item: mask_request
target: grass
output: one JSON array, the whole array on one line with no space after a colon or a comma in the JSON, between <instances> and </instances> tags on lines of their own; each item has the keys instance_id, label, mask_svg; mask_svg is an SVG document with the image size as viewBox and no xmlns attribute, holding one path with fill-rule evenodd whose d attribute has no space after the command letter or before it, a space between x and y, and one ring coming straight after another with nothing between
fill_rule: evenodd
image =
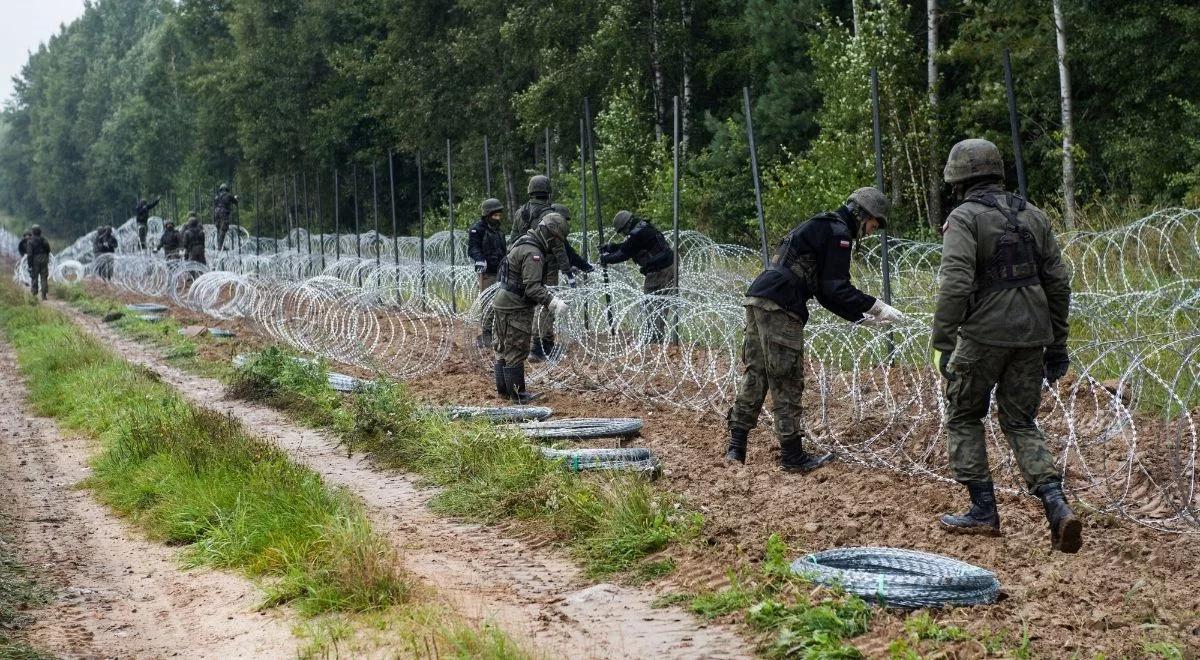
<instances>
[{"instance_id":1,"label":"grass","mask_svg":"<svg viewBox=\"0 0 1200 660\"><path fill-rule=\"evenodd\" d=\"M12 553L9 544L0 538L0 658L11 659L31 660L49 657L37 651L22 640L20 631L32 622L26 611L48 600L48 592L30 579L25 568ZM0 521L7 525L7 521L0 514Z\"/></svg>"},{"instance_id":2,"label":"grass","mask_svg":"<svg viewBox=\"0 0 1200 660\"><path fill-rule=\"evenodd\" d=\"M370 615L441 649L462 649L460 657L523 657L523 652L499 630L469 625L451 612L422 603L420 586L402 569L392 544L372 531L361 504L345 491L328 488L314 471L294 463L272 445L248 434L236 419L189 404L151 372L122 361L50 307L26 303L13 286L0 285L0 325L17 352L20 368L29 378L30 400L39 413L56 418L63 426L92 435L101 443L86 485L97 498L137 524L151 537L181 547L186 564L239 571L260 581L266 592L263 607L288 604L306 616L337 616L353 627Z\"/></svg>"},{"instance_id":3,"label":"grass","mask_svg":"<svg viewBox=\"0 0 1200 660\"><path fill-rule=\"evenodd\" d=\"M286 351L273 348L263 351L237 370L227 389L232 396L263 402L290 412L304 422L333 429L352 451L356 448L370 452L384 465L414 472L441 489L430 503L435 510L448 515L487 522L514 517L545 529L570 546L593 578L636 569L634 579L651 579L673 570L674 563L666 560L640 567L640 560L667 547L671 542L696 535L702 521L698 514L685 511L677 500L657 492L641 478L620 475L582 476L568 472L560 463L546 460L524 436L486 424L452 421L421 408L402 383L381 378L346 398L327 386L327 369L322 362L302 362Z\"/></svg>"}]
</instances>

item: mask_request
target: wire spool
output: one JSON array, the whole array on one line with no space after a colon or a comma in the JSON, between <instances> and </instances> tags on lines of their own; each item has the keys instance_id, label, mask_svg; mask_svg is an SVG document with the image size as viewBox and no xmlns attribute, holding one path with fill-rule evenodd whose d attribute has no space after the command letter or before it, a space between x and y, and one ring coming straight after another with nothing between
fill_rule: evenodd
<instances>
[{"instance_id":1,"label":"wire spool","mask_svg":"<svg viewBox=\"0 0 1200 660\"><path fill-rule=\"evenodd\" d=\"M126 309L136 312L141 312L151 314L156 314L163 313L168 311L168 307L160 304L152 303L134 303L126 305Z\"/></svg>"},{"instance_id":2,"label":"wire spool","mask_svg":"<svg viewBox=\"0 0 1200 660\"><path fill-rule=\"evenodd\" d=\"M154 323L162 321L164 317L158 314L141 314L136 317L143 321Z\"/></svg>"},{"instance_id":3,"label":"wire spool","mask_svg":"<svg viewBox=\"0 0 1200 660\"><path fill-rule=\"evenodd\" d=\"M639 434L643 427L643 420L636 418L581 418L523 423L515 425L529 437L548 440L580 440L611 437L629 437Z\"/></svg>"},{"instance_id":4,"label":"wire spool","mask_svg":"<svg viewBox=\"0 0 1200 660\"><path fill-rule=\"evenodd\" d=\"M548 448L540 448L541 455L550 460L560 461L572 472L595 471L617 471L638 473L653 479L660 475L662 470L661 462L646 448L605 448L569 450L560 450Z\"/></svg>"},{"instance_id":5,"label":"wire spool","mask_svg":"<svg viewBox=\"0 0 1200 660\"><path fill-rule=\"evenodd\" d=\"M333 372L328 373L328 383L330 388L340 392L353 392L361 388L366 382L362 380L348 375Z\"/></svg>"},{"instance_id":6,"label":"wire spool","mask_svg":"<svg viewBox=\"0 0 1200 660\"><path fill-rule=\"evenodd\" d=\"M794 572L806 575L818 584L840 587L869 601L888 607L915 609L929 607L978 605L995 603L998 597L1000 585L995 575L989 571L943 555L889 547L853 547L835 549L808 555L793 562L791 567Z\"/></svg>"},{"instance_id":7,"label":"wire spool","mask_svg":"<svg viewBox=\"0 0 1200 660\"><path fill-rule=\"evenodd\" d=\"M210 336L221 338L231 338L235 336L233 332L225 329L214 327L209 327L207 330Z\"/></svg>"},{"instance_id":8,"label":"wire spool","mask_svg":"<svg viewBox=\"0 0 1200 660\"><path fill-rule=\"evenodd\" d=\"M541 421L553 416L553 410L547 407L525 406L483 407L477 406L450 406L439 410L451 419L482 419L494 423L508 423L528 421Z\"/></svg>"}]
</instances>

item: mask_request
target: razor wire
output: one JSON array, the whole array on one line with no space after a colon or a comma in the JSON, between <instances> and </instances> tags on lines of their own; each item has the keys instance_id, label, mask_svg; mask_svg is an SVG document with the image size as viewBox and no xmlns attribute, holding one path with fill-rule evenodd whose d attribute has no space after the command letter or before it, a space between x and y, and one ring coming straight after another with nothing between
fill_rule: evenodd
<instances>
[{"instance_id":1,"label":"razor wire","mask_svg":"<svg viewBox=\"0 0 1200 660\"><path fill-rule=\"evenodd\" d=\"M1073 276L1071 374L1048 390L1039 418L1069 488L1091 508L1164 531L1200 532L1200 494L1196 481L1200 385L1200 210L1165 209L1123 227L1100 232L1077 232L1061 237L1062 253ZM233 226L236 249L216 250L214 226L207 226L209 266L171 259L139 247L132 219L117 229L117 254L93 256L90 233L53 257L55 280L81 271L86 278L110 274L112 285L135 295L164 300L217 319L247 323L277 342L310 355L399 378L411 378L437 371L457 349L482 373L491 373L491 351L474 347L494 289L480 293L471 265L449 265L451 255L465 255L465 235L439 232L426 239L423 261L418 237L291 232L281 239L262 238ZM556 360L530 365L528 380L540 387L579 393L611 392L640 403L725 414L741 376L739 357L745 320L744 291L762 267L758 252L742 246L717 244L696 231L680 232L680 288L668 295L645 295L636 268L623 263L556 289L569 310L554 321ZM942 378L929 362L928 330L938 289L939 244L890 239L888 252L894 302L911 318L884 331L847 323L817 308L805 329L806 421L809 440L853 463L934 479L950 479L944 448ZM1024 489L1014 460L993 413L987 418L986 433L996 481L1012 490ZM878 291L882 280L881 241L868 237L856 249L853 280L864 291ZM152 217L147 242L155 246L163 224ZM587 241L595 257L598 236L592 232ZM11 250L12 238L0 236L0 249ZM582 233L570 238L582 250ZM22 265L14 277L29 277Z\"/></svg>"},{"instance_id":2,"label":"razor wire","mask_svg":"<svg viewBox=\"0 0 1200 660\"><path fill-rule=\"evenodd\" d=\"M911 609L930 607L980 605L995 603L999 596L1000 584L994 573L968 563L938 554L887 547L850 547L815 553L796 560L791 565L791 570L825 586L843 589L868 601L888 607Z\"/></svg>"}]
</instances>

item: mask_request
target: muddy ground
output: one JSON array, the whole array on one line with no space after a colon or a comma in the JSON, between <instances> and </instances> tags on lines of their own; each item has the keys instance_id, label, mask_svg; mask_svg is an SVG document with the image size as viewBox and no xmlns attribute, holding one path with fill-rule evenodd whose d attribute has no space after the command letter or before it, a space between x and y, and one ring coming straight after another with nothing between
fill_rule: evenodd
<instances>
[{"instance_id":1,"label":"muddy ground","mask_svg":"<svg viewBox=\"0 0 1200 660\"><path fill-rule=\"evenodd\" d=\"M768 535L778 532L798 554L851 545L891 546L941 553L993 570L1002 582L1003 598L997 605L944 612L939 618L979 634L1002 630L1018 637L1026 630L1038 655L1141 656L1145 643L1166 639L1178 642L1193 656L1200 652L1200 536L1157 532L1122 519L1076 509L1085 520L1085 545L1079 554L1050 553L1047 527L1038 501L1033 497L999 494L1004 535L996 539L947 535L936 527L937 515L964 507L965 493L954 485L838 462L808 476L784 474L775 469L776 450L769 433L761 429L752 433L749 463L743 468L728 468L721 459L725 421L717 414L688 412L630 401L614 393L548 393L539 404L554 408L556 417L640 416L646 421L642 438L633 443L651 448L666 464L659 486L680 496L706 516L701 540L669 551L681 566L665 585L692 590L724 585L728 569L742 560L758 560ZM488 376L456 346L451 358L434 373L408 381L413 391L430 402L500 405ZM238 323L239 338L231 344L200 343L204 358L220 359L270 343L247 323ZM885 614L857 644L870 655L883 652L900 625L898 617ZM172 317L186 323L217 324L187 310L172 309ZM967 645L955 650L966 656L981 654L982 647Z\"/></svg>"}]
</instances>

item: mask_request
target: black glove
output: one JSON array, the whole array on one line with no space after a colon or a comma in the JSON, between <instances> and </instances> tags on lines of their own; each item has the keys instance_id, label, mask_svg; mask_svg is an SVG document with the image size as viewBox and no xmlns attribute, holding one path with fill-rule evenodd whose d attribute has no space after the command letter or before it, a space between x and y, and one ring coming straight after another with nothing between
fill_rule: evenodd
<instances>
[{"instance_id":1,"label":"black glove","mask_svg":"<svg viewBox=\"0 0 1200 660\"><path fill-rule=\"evenodd\" d=\"M589 262L585 262L583 266L578 269L584 273L591 273L595 271L595 266Z\"/></svg>"},{"instance_id":2,"label":"black glove","mask_svg":"<svg viewBox=\"0 0 1200 660\"><path fill-rule=\"evenodd\" d=\"M1070 362L1068 353L1065 347L1061 346L1049 346L1044 349L1043 360L1043 369L1045 378L1051 385L1059 379L1066 375Z\"/></svg>"},{"instance_id":3,"label":"black glove","mask_svg":"<svg viewBox=\"0 0 1200 660\"><path fill-rule=\"evenodd\" d=\"M603 255L614 250L615 246L612 244L604 244L599 247L599 253Z\"/></svg>"}]
</instances>

